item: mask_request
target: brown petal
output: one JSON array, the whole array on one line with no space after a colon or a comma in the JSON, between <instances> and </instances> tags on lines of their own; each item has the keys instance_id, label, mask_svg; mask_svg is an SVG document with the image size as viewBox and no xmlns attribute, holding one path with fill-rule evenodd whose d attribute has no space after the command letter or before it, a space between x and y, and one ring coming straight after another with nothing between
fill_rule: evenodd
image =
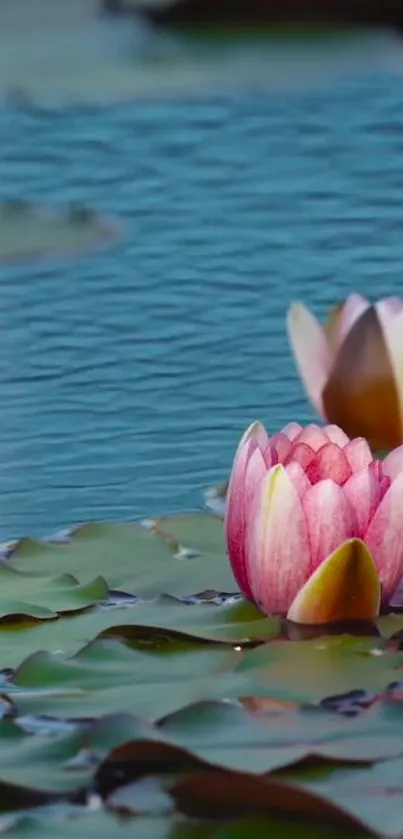
<instances>
[{"instance_id":1,"label":"brown petal","mask_svg":"<svg viewBox=\"0 0 403 839\"><path fill-rule=\"evenodd\" d=\"M371 305L356 322L347 336L336 359L335 364L323 392L323 404L327 418L341 427L350 437L361 436L366 437L374 449L390 449L400 444L403 440L398 394L380 322L375 309Z\"/></svg>"}]
</instances>

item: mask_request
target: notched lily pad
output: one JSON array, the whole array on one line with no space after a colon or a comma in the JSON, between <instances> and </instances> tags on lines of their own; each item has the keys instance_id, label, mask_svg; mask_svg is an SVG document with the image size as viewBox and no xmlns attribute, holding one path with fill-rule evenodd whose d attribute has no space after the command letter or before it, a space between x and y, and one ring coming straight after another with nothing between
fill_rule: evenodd
<instances>
[{"instance_id":1,"label":"notched lily pad","mask_svg":"<svg viewBox=\"0 0 403 839\"><path fill-rule=\"evenodd\" d=\"M375 835L385 837L385 839L396 839L403 833L403 812L402 808L403 792L403 759L399 758L381 762L373 766L353 770L345 768L332 773L329 777L310 777L309 772L302 772L290 779L296 786L325 798L334 806L338 807L358 822L371 836Z\"/></svg>"},{"instance_id":2,"label":"notched lily pad","mask_svg":"<svg viewBox=\"0 0 403 839\"><path fill-rule=\"evenodd\" d=\"M93 605L101 603L107 599L109 594L108 587L104 579L98 576L84 584L80 584L79 580L71 574L61 574L53 576L38 573L34 575L13 568L11 564L2 562L0 566L0 620L16 616L25 616L40 620L55 618L59 614L81 610Z\"/></svg>"},{"instance_id":3,"label":"notched lily pad","mask_svg":"<svg viewBox=\"0 0 403 839\"><path fill-rule=\"evenodd\" d=\"M60 717L95 717L103 713L126 712L131 711L148 718L155 718L189 702L208 696L216 696L227 688L238 661L238 653L231 649L179 641L152 645L141 641L130 646L110 638L93 641L72 658L41 652L34 653L17 668L7 687L7 693L17 706L21 715L49 714Z\"/></svg>"},{"instance_id":4,"label":"notched lily pad","mask_svg":"<svg viewBox=\"0 0 403 839\"><path fill-rule=\"evenodd\" d=\"M224 536L222 523L214 516L203 512L190 514L172 515L148 521L148 527L154 532L158 534L179 552L185 549L192 551L196 554L225 554Z\"/></svg>"},{"instance_id":5,"label":"notched lily pad","mask_svg":"<svg viewBox=\"0 0 403 839\"><path fill-rule=\"evenodd\" d=\"M277 619L263 617L253 605L243 602L220 606L203 603L194 608L172 597L159 597L150 602L137 602L123 606L107 607L103 604L98 608L76 612L67 618L39 622L27 617L0 622L0 663L5 667L15 668L28 656L38 650L51 652L62 651L64 656L74 655L91 639L106 637L122 638L135 643L141 642L144 648L152 649L160 644L162 638L164 645L180 641L196 645L213 643L233 648L254 646L278 635L281 624Z\"/></svg>"},{"instance_id":6,"label":"notched lily pad","mask_svg":"<svg viewBox=\"0 0 403 839\"><path fill-rule=\"evenodd\" d=\"M90 523L74 528L67 544L55 544L42 540L22 539L16 544L9 558L10 565L17 570L31 574L54 574L57 567L86 581L91 574L101 574L110 588L136 596L151 597L161 594L170 594L182 597L210 589L220 592L230 592L234 590L234 581L223 545L222 526L215 517L202 514L197 518L191 515L164 520L164 531L160 531L158 523L152 533L141 525L132 523ZM184 537L192 535L196 549L191 555L178 553L177 546L184 545Z\"/></svg>"},{"instance_id":7,"label":"notched lily pad","mask_svg":"<svg viewBox=\"0 0 403 839\"><path fill-rule=\"evenodd\" d=\"M398 616L382 616L373 626L302 628L281 619L265 617L236 591L225 552L222 521L216 516L200 513L160 518L148 529L139 524L92 523L73 528L61 542L24 539L8 549L8 559L0 565L0 665L2 669L0 721L0 810L53 806L56 801L100 807L101 797L109 811L101 809L106 837L117 824L115 813L134 819L133 827L154 839L154 827L163 839L188 839L192 819L206 814L221 820L263 814L258 824L274 825L275 835L286 836L291 817L309 820L309 833L301 832L302 839L316 835L322 839L321 821L334 823L336 831L379 830L376 818L362 810L358 786L356 800L345 804L338 790L347 769L353 778L375 761L397 761L403 754L400 732L403 721L403 653L400 649ZM213 822L194 838L224 839L225 821L221 827ZM401 822L395 810L391 822L385 818L386 836L396 839ZM240 839L251 839L242 826L233 826Z\"/></svg>"},{"instance_id":8,"label":"notched lily pad","mask_svg":"<svg viewBox=\"0 0 403 839\"><path fill-rule=\"evenodd\" d=\"M354 690L382 691L390 681L396 678L396 673L403 665L403 654L389 649L387 642L380 639L362 638L346 635L325 637L308 641L298 641L291 643L275 640L247 652L239 663L238 672L250 672L251 668L255 671L255 677L264 693L273 683L279 689L288 690L291 698L304 702L317 702L330 696Z\"/></svg>"},{"instance_id":9,"label":"notched lily pad","mask_svg":"<svg viewBox=\"0 0 403 839\"><path fill-rule=\"evenodd\" d=\"M148 725L130 715L117 714L106 716L86 724L77 725L70 731L50 735L42 733L28 734L15 722L6 720L0 721L0 811L34 807L63 798L85 804L87 786L92 784L92 778L95 770L107 753L121 744L129 737L149 736Z\"/></svg>"}]
</instances>

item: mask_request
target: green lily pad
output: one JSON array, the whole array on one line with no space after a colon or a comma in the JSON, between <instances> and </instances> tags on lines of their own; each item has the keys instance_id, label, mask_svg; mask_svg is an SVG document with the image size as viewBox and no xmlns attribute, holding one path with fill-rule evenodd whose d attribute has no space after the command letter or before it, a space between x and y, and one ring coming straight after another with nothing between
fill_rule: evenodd
<instances>
[{"instance_id":1,"label":"green lily pad","mask_svg":"<svg viewBox=\"0 0 403 839\"><path fill-rule=\"evenodd\" d=\"M258 719L254 723L237 715L237 710L221 704L187 709L175 715L176 739L180 733L187 742L187 749L183 751L182 766L179 752L171 751L169 746L163 742L150 744L149 758L154 769L159 763L166 773L173 773L173 782L168 787L180 810L190 816L228 817L256 812L278 812L288 817L292 814L311 818L315 821L330 821L349 829L351 833L363 828L374 830L382 836L396 837L401 835L402 816L400 790L403 759L380 763L376 768L324 771L317 773L316 781L311 770L288 771L275 778L265 774L256 775L247 768L236 770L220 763L218 772L214 768L190 766L189 754L200 756L200 752L214 753L226 746L228 761L232 761L231 744L237 753L242 743L246 755L253 752L260 762L259 774L264 764L264 756L270 751L273 740L286 746L296 734L296 729L287 733L287 716L276 720ZM350 734L355 742L358 737L371 739L374 726L387 737L388 715L383 719L369 716L368 720L335 720L333 731L327 730L326 718L320 719L317 712L312 712L312 720L298 720L298 726L302 745L313 737L311 757L326 753L340 732L344 737L346 750ZM138 773L141 758L142 772L147 773L147 744L133 741L115 749L101 766L99 772L104 784L107 771L119 768L120 774L126 777ZM379 801L386 809L392 789L396 794L396 805L383 819L373 803L368 808L365 803L372 787L379 780L378 795ZM200 739L198 749L190 753L190 743L198 730ZM224 729L227 733L227 742L217 742ZM125 787L125 798L130 797L130 787ZM176 778L178 771L182 775L179 784ZM207 730L207 744L202 738ZM353 761L354 745L349 756ZM327 744L323 743L327 732Z\"/></svg>"},{"instance_id":2,"label":"green lily pad","mask_svg":"<svg viewBox=\"0 0 403 839\"><path fill-rule=\"evenodd\" d=\"M44 804L47 797L50 801L53 796L79 790L91 782L94 771L94 765L97 765L110 749L124 742L130 734L135 737L141 736L148 732L146 725L130 716L120 714L99 719L89 725L79 725L67 732L58 734L27 734L17 724L10 720L0 720L0 811L5 811Z\"/></svg>"},{"instance_id":3,"label":"green lily pad","mask_svg":"<svg viewBox=\"0 0 403 839\"><path fill-rule=\"evenodd\" d=\"M185 556L175 553L175 546L171 550L163 540L140 525L127 523L92 523L76 528L68 544L53 544L44 541L25 539L19 541L12 552L9 561L16 570L32 574L55 574L55 568L60 568L65 572L86 579L92 574L102 574L110 588L122 590L137 595L154 596L162 593L183 596L210 589L221 591L235 591L236 587L227 558L223 550L222 536L216 529L216 518L205 514L203 526L211 535L211 543L214 547L214 551L203 553L197 556Z\"/></svg>"},{"instance_id":4,"label":"green lily pad","mask_svg":"<svg viewBox=\"0 0 403 839\"><path fill-rule=\"evenodd\" d=\"M161 597L150 603L140 604L129 607L101 608L52 621L51 625L45 622L37 623L24 622L0 623L0 667L16 667L28 656L38 650L53 652L59 651L66 655L73 655L92 638L108 636L143 642L143 646L160 646L173 640L206 642L226 645L230 647L263 641L278 634L280 623L277 619L264 618L252 604L242 603L219 606L203 604L193 607L174 599Z\"/></svg>"},{"instance_id":5,"label":"green lily pad","mask_svg":"<svg viewBox=\"0 0 403 839\"><path fill-rule=\"evenodd\" d=\"M209 702L186 707L161 720L158 727L170 742L189 751L198 759L218 767L234 770L261 773L299 762L307 758L332 761L367 762L403 755L403 744L396 736L396 728L403 719L403 708L401 703L379 702L364 713L354 718L338 715L321 708L304 707L289 710L252 714L241 705Z\"/></svg>"},{"instance_id":6,"label":"green lily pad","mask_svg":"<svg viewBox=\"0 0 403 839\"><path fill-rule=\"evenodd\" d=\"M0 652L2 720L0 724L0 810L7 814L9 835L59 836L124 836L126 828L149 839L259 839L261 831L285 838L293 830L290 813L298 820L297 838L354 836L360 829L380 831L371 807L363 818L363 796L358 789L344 806L345 771L355 779L373 763L398 762L403 755L400 733L403 717L400 686L403 657L393 636L400 632L399 616L383 616L373 625L358 625L346 631L296 626L279 619L264 617L253 605L235 597L236 587L226 555L222 521L209 513L163 517L147 525L95 523L76 527L64 543L23 539L8 549L8 559L0 565ZM107 808L86 816L77 810L92 791L94 808L103 800ZM397 839L400 822L396 811L384 834ZM69 808L69 822L53 815L61 807ZM30 814L25 820L9 815L19 808ZM300 821L309 815L309 828Z\"/></svg>"},{"instance_id":7,"label":"green lily pad","mask_svg":"<svg viewBox=\"0 0 403 839\"><path fill-rule=\"evenodd\" d=\"M403 758L378 763L373 766L353 771L346 769L334 771L328 779L318 780L304 779L304 771L292 781L305 790L312 791L321 795L357 820L361 825L373 834L396 839L403 834Z\"/></svg>"},{"instance_id":8,"label":"green lily pad","mask_svg":"<svg viewBox=\"0 0 403 839\"><path fill-rule=\"evenodd\" d=\"M99 576L90 580L84 584L80 584L77 578L70 574L62 574L51 576L45 574L33 576L15 569L10 565L3 563L0 567L0 619L12 616L25 616L40 619L56 618L59 613L81 610L104 601L108 598L109 591L105 580Z\"/></svg>"},{"instance_id":9,"label":"green lily pad","mask_svg":"<svg viewBox=\"0 0 403 839\"><path fill-rule=\"evenodd\" d=\"M397 653L388 649L387 643L380 639L358 638L347 635L330 636L310 641L298 641L291 643L280 641L274 641L247 652L240 661L236 672L253 674L263 692L270 691L272 685L289 691L292 698L298 696L301 701L317 701L329 696L357 689L376 691L382 690L392 681L398 678L399 670L403 665L403 653Z\"/></svg>"},{"instance_id":10,"label":"green lily pad","mask_svg":"<svg viewBox=\"0 0 403 839\"><path fill-rule=\"evenodd\" d=\"M94 717L104 713L128 711L154 719L187 703L209 696L215 697L225 690L238 660L237 651L192 644L173 642L160 651L139 643L135 649L111 639L93 641L74 657L69 659L43 652L35 653L18 667L7 690L21 714L50 714L61 717ZM233 692L243 680L236 679Z\"/></svg>"},{"instance_id":11,"label":"green lily pad","mask_svg":"<svg viewBox=\"0 0 403 839\"><path fill-rule=\"evenodd\" d=\"M148 522L149 527L164 538L173 546L175 550L179 550L183 547L190 549L202 554L225 554L224 533L222 521L214 516L204 513L195 513L162 517Z\"/></svg>"},{"instance_id":12,"label":"green lily pad","mask_svg":"<svg viewBox=\"0 0 403 839\"><path fill-rule=\"evenodd\" d=\"M56 830L61 839L133 839L134 835L144 839L265 839L271 835L279 839L287 839L291 836L295 839L359 839L363 835L327 825L320 826L293 821L277 819L275 816L235 820L204 820L186 819L181 816L151 817L136 816L133 818L119 817L105 811L84 814L80 817L71 818L67 821L57 818L57 808L54 808L53 820L39 811L34 815L18 815L7 830L7 837L22 839L54 839Z\"/></svg>"},{"instance_id":13,"label":"green lily pad","mask_svg":"<svg viewBox=\"0 0 403 839\"><path fill-rule=\"evenodd\" d=\"M0 261L15 261L62 255L73 255L98 245L104 245L106 241L112 243L117 236L117 231L112 224L102 219L85 207L66 207L63 212L40 207L21 201L10 201L0 204Z\"/></svg>"},{"instance_id":14,"label":"green lily pad","mask_svg":"<svg viewBox=\"0 0 403 839\"><path fill-rule=\"evenodd\" d=\"M146 681L155 666L156 654L171 661L167 675L176 679L172 665L179 666L181 654L186 658L185 651L192 651L192 661L202 661L201 650L205 649L206 659L213 661L215 656L231 656L233 676L219 682L216 678L213 694L209 683L205 682L206 696L219 696L218 690L224 690L226 696L257 695L299 702L318 701L330 695L360 688L375 691L383 690L391 682L399 678L399 669L403 662L403 654L391 651L382 639L355 638L351 636L331 636L304 642L273 641L248 651L249 640L254 644L278 633L279 621L261 617L256 609L247 603L223 606L201 605L193 608L169 598L162 598L152 603L141 604L130 608L102 609L29 628L0 628L0 663L5 666L20 664L25 652L41 649L56 653L47 657L52 672L73 673L73 661L78 661L80 678L86 679L87 659L85 649L66 664L66 657L91 638L123 637L143 653L138 663ZM157 709L165 697L155 696L150 700L138 683L136 690L139 703L135 710L142 714L145 707ZM94 709L88 698L80 696L80 704L86 705L77 713L92 714ZM60 697L57 704L59 715L67 712ZM184 702L203 697L192 693L194 685ZM109 690L108 701L119 702L118 691L114 697ZM120 708L115 705L103 707L104 712ZM209 648L200 645L207 640L213 645ZM185 674L190 682L193 677L189 669ZM106 656L105 666L110 667ZM130 698L130 690L124 702Z\"/></svg>"},{"instance_id":15,"label":"green lily pad","mask_svg":"<svg viewBox=\"0 0 403 839\"><path fill-rule=\"evenodd\" d=\"M269 829L274 825L272 820L259 819L241 820L237 822L185 819L180 816L162 816L144 817L138 815L132 818L122 817L104 810L93 813L89 812L68 820L62 818L63 812L58 817L58 811L55 807L51 817L39 810L34 815L18 815L7 830L7 837L22 839L55 839L55 835L64 839L131 839L135 836L141 839L234 839L262 839L266 834L257 831ZM325 833L324 839L339 839L339 835ZM308 839L307 834L296 833L296 839ZM280 823L278 837L286 839ZM309 839L317 839L316 833L309 834Z\"/></svg>"}]
</instances>

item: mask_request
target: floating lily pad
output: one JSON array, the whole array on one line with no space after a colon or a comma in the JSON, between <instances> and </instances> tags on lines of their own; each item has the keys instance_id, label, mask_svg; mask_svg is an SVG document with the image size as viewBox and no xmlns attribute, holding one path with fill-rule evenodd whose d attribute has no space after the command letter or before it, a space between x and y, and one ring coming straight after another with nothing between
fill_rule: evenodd
<instances>
[{"instance_id":1,"label":"floating lily pad","mask_svg":"<svg viewBox=\"0 0 403 839\"><path fill-rule=\"evenodd\" d=\"M116 715L85 725L77 725L74 730L59 734L27 734L12 720L0 720L0 746L1 752L0 775L0 811L32 807L35 803L39 805L44 804L46 795L51 799L52 795L79 790L90 782L94 772L94 763L96 767L108 751L126 740L130 730L134 737L144 735L145 727L134 718L123 715Z\"/></svg>"},{"instance_id":2,"label":"floating lily pad","mask_svg":"<svg viewBox=\"0 0 403 839\"><path fill-rule=\"evenodd\" d=\"M385 643L380 640L364 638L355 638L347 635L323 638L318 640L287 643L283 641L275 641L261 646L244 654L238 666L238 672L253 671L262 688L266 685L270 691L271 685L290 691L290 698L297 695L304 701L317 701L327 696L360 688L376 691L386 688L387 684L397 678L399 671L403 666L403 653L390 651ZM263 692L267 694L267 687Z\"/></svg>"},{"instance_id":3,"label":"floating lily pad","mask_svg":"<svg viewBox=\"0 0 403 839\"><path fill-rule=\"evenodd\" d=\"M184 549L197 554L225 554L224 535L222 523L213 516L203 513L174 515L148 521L148 527L163 538L178 554Z\"/></svg>"},{"instance_id":4,"label":"floating lily pad","mask_svg":"<svg viewBox=\"0 0 403 839\"><path fill-rule=\"evenodd\" d=\"M242 38L220 38L217 43L210 39L165 34L157 32L138 16L119 19L99 15L94 8L94 0L72 0L68 3L51 3L47 0L17 0L12 4L0 4L0 83L10 103L29 110L43 103L65 100L101 101L119 98L195 93L216 93L218 78L222 91L263 86L275 89L306 84L354 70L372 68L367 43L385 43L385 66L390 67L389 55L390 39L366 34L362 37L353 32L330 33L333 43L321 33L321 38L313 39L278 38L278 31L265 39L244 33Z\"/></svg>"},{"instance_id":5,"label":"floating lily pad","mask_svg":"<svg viewBox=\"0 0 403 839\"><path fill-rule=\"evenodd\" d=\"M75 529L68 544L52 544L37 540L23 539L15 547L10 556L10 565L17 570L32 574L54 574L56 568L62 568L65 573L76 574L85 580L93 573L101 574L106 580L109 588L122 590L132 594L151 597L160 594L187 595L213 588L219 592L237 590L223 546L222 528L218 527L215 516L202 515L201 531L195 534L195 541L205 531L205 538L209 537L206 551L196 556L176 554L176 545L180 542L181 534L178 530L173 544L168 545L164 539L150 533L138 524L102 523L87 524Z\"/></svg>"},{"instance_id":6,"label":"floating lily pad","mask_svg":"<svg viewBox=\"0 0 403 839\"><path fill-rule=\"evenodd\" d=\"M361 825L373 834L393 838L401 836L403 831L402 789L403 785L403 760L400 758L379 763L374 766L353 771L346 769L335 771L328 777L310 778L308 773L303 772L290 774L289 778L304 790L315 792L343 810L357 820Z\"/></svg>"},{"instance_id":7,"label":"floating lily pad","mask_svg":"<svg viewBox=\"0 0 403 839\"><path fill-rule=\"evenodd\" d=\"M291 834L296 839L346 839L346 833L342 835L333 828L324 828L324 832L318 832L315 827L281 822L274 818L248 818L235 821L185 819L181 816L144 816L138 815L128 818L128 813L120 816L102 809L95 813L88 811L68 820L63 819L63 809L59 807L43 814L39 809L35 815L21 815L16 817L7 829L7 837L30 839L55 839L55 831L60 839L129 839L133 839L133 835L146 839L261 839L266 836L274 835L280 839L288 839ZM129 802L131 789L125 794ZM356 839L351 834L347 839ZM290 827L294 832L290 834Z\"/></svg>"},{"instance_id":8,"label":"floating lily pad","mask_svg":"<svg viewBox=\"0 0 403 839\"><path fill-rule=\"evenodd\" d=\"M70 659L42 652L35 653L19 666L7 691L22 715L46 713L61 717L95 717L101 713L132 712L147 717L154 718L167 713L182 705L208 696L216 697L232 687L232 694L242 687L242 679L235 679L235 686L231 675L238 662L237 651L173 642L164 646L161 651L138 642L134 649L112 640L97 640Z\"/></svg>"},{"instance_id":9,"label":"floating lily pad","mask_svg":"<svg viewBox=\"0 0 403 839\"><path fill-rule=\"evenodd\" d=\"M99 639L86 646L71 659L60 653L38 652L27 658L17 669L12 680L3 688L21 714L49 714L58 717L93 717L100 713L131 712L154 719L188 703L206 699L257 697L289 703L319 702L336 693L362 689L373 692L374 700L394 681L403 661L403 654L386 650L383 656L373 657L367 639L325 639L319 648L312 642L272 642L255 650L245 650L178 640L161 630L159 634L147 634L147 628L134 626L116 630L132 639L128 648L117 640Z\"/></svg>"},{"instance_id":10,"label":"floating lily pad","mask_svg":"<svg viewBox=\"0 0 403 839\"><path fill-rule=\"evenodd\" d=\"M34 576L16 570L3 562L0 566L0 619L18 616L23 616L41 619L55 618L59 614L83 609L106 600L108 596L108 588L104 579L100 577L90 580L84 584L80 584L78 579L70 574L61 574L53 576L38 574Z\"/></svg>"},{"instance_id":11,"label":"floating lily pad","mask_svg":"<svg viewBox=\"0 0 403 839\"><path fill-rule=\"evenodd\" d=\"M11 262L59 256L73 256L83 251L112 242L119 235L117 226L100 217L93 211L83 205L75 205L58 210L29 204L23 201L11 200L0 204L0 261Z\"/></svg>"},{"instance_id":12,"label":"floating lily pad","mask_svg":"<svg viewBox=\"0 0 403 839\"><path fill-rule=\"evenodd\" d=\"M149 839L227 839L227 835L253 839L266 829L281 837L290 835L290 815L310 817L309 833L300 825L300 839L340 837L340 829L355 838L358 829L380 831L374 808L365 811L360 783L368 790L366 767L378 762L397 762L403 755L400 731L403 718L403 653L400 649L401 616L382 616L372 625L361 624L349 629L300 627L278 618L267 618L237 594L225 549L222 519L207 512L163 517L143 525L128 523L90 523L71 529L60 542L23 539L9 546L0 568L0 666L1 670L0 773L0 809L7 813L9 835L55 835L55 808L68 807L71 821L56 832L85 837L97 826L98 837L113 835L120 815ZM92 798L110 809L85 817L76 811ZM393 807L389 821L385 818L385 837L397 837L400 817ZM345 771L359 782L345 805L343 798ZM380 780L379 803L382 810L388 791ZM19 808L31 813L26 820L13 816ZM214 817L207 824L196 820L204 814Z\"/></svg>"},{"instance_id":13,"label":"floating lily pad","mask_svg":"<svg viewBox=\"0 0 403 839\"><path fill-rule=\"evenodd\" d=\"M116 637L143 643L144 647L169 648L170 642L191 641L222 644L230 647L261 642L277 635L280 627L280 620L263 617L252 605L243 603L229 606L201 605L194 608L170 598L158 598L151 603L110 609L105 608L97 609L78 614L73 618L54 620L49 625L43 621L34 624L24 621L0 624L0 667L16 667L25 658L39 649L50 652L59 651L66 655L73 655L89 641L99 636Z\"/></svg>"}]
</instances>

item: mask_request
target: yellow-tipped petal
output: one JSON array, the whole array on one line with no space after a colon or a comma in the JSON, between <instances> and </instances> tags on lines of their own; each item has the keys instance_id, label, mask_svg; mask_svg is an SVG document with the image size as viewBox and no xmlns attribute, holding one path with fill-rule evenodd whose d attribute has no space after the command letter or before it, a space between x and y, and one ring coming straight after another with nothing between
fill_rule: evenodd
<instances>
[{"instance_id":1,"label":"yellow-tipped petal","mask_svg":"<svg viewBox=\"0 0 403 839\"><path fill-rule=\"evenodd\" d=\"M296 596L287 614L287 618L295 623L308 624L322 624L355 620L368 621L378 616L381 598L381 585L372 556L366 545L360 539L354 538L343 543L319 566Z\"/></svg>"}]
</instances>

